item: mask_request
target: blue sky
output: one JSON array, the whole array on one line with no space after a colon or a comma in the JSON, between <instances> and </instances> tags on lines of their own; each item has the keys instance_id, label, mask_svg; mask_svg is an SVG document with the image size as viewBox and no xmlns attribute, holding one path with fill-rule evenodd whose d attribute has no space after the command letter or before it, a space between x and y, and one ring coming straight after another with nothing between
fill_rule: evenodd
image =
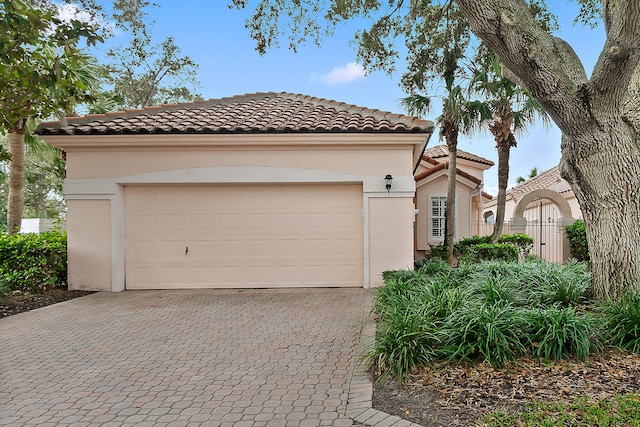
<instances>
[{"instance_id":1,"label":"blue sky","mask_svg":"<svg viewBox=\"0 0 640 427\"><path fill-rule=\"evenodd\" d=\"M258 54L244 24L252 9L241 11L227 8L228 0L155 0L160 6L149 10L151 19L155 21L152 30L155 42L159 42L167 36L174 37L177 45L199 65L200 92L205 99L225 97L254 92L281 91L304 94L397 113L404 113L397 101L405 95L398 85L404 63L398 62L398 72L391 76L378 71L364 77L355 64L356 49L350 43L357 28L354 24L339 27L331 39L325 39L320 47L310 44L299 47L297 54L287 49L288 41L284 40L280 49L273 49L263 56ZM531 128L528 134L518 136L518 147L511 151L510 185L515 184L516 176L526 176L533 166L541 171L557 165L560 158L560 132L553 124L548 130L539 125ZM561 26L560 36L573 46L589 74L604 43L604 29L600 27L594 30L572 24L578 7L567 0L549 0ZM497 162L495 145L489 134L460 139L459 148L482 156ZM485 172L485 192L497 194L497 166ZM435 108L426 118L434 120L440 112ZM434 135L429 146L445 143ZM118 43L117 36L108 43Z\"/></svg>"}]
</instances>

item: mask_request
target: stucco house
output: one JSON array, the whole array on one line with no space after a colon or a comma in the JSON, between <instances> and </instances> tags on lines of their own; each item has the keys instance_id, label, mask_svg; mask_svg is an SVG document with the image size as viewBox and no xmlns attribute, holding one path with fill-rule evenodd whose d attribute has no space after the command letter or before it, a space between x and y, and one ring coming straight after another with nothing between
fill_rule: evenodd
<instances>
[{"instance_id":1,"label":"stucco house","mask_svg":"<svg viewBox=\"0 0 640 427\"><path fill-rule=\"evenodd\" d=\"M505 223L503 234L518 232L523 232L534 238L535 243L532 253L537 256L551 262L565 262L570 256L568 245L564 232L564 227L571 224L575 219L582 218L582 213L575 195L567 181L561 177L558 167L556 166L507 190L505 209ZM497 202L496 197L484 204L483 223L478 234L490 234L493 225Z\"/></svg>"},{"instance_id":2,"label":"stucco house","mask_svg":"<svg viewBox=\"0 0 640 427\"><path fill-rule=\"evenodd\" d=\"M424 256L429 250L431 245L443 244L445 232L445 211L447 195L447 185L449 173L449 152L446 144L427 148L422 156L414 178L416 182L416 207L418 211L415 230L415 248L417 257ZM481 220L483 212L483 204L493 197L483 191L484 172L495 164L492 161L462 150L458 149L456 161L456 227L454 241L474 235L474 223Z\"/></svg>"},{"instance_id":3,"label":"stucco house","mask_svg":"<svg viewBox=\"0 0 640 427\"><path fill-rule=\"evenodd\" d=\"M505 220L507 221L512 218L517 205L524 197L538 190L549 190L559 194L568 204L573 218L581 218L582 214L576 197L567 181L561 177L558 166L556 166L508 189L506 194L505 215ZM557 208L553 202L549 199L543 198L536 198L530 202L525 207L526 217L533 221L537 221L539 216L540 201L543 206L543 217L548 219L551 215L552 219L557 218L559 213ZM492 218L495 214L496 210L497 199L495 198L485 203L483 217L487 223L491 223Z\"/></svg>"},{"instance_id":4,"label":"stucco house","mask_svg":"<svg viewBox=\"0 0 640 427\"><path fill-rule=\"evenodd\" d=\"M382 284L381 273L387 270L413 266L416 181L415 172L428 168L423 152L435 127L430 121L307 96L288 93L259 93L233 97L67 119L66 126L59 122L42 123L36 131L49 143L65 150L67 162L66 182L69 288L114 291L129 289L154 289L211 287L238 287L337 286L372 287ZM462 183L470 188L469 195L462 193L459 198L471 204L477 184L474 173L459 174ZM430 178L425 176L417 180L419 187Z\"/></svg>"}]
</instances>

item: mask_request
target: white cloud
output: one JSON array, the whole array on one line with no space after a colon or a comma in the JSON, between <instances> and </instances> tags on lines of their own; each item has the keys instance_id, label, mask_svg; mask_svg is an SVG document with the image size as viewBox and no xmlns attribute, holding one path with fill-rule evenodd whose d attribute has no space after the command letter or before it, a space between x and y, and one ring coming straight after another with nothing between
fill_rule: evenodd
<instances>
[{"instance_id":1,"label":"white cloud","mask_svg":"<svg viewBox=\"0 0 640 427\"><path fill-rule=\"evenodd\" d=\"M313 74L310 81L315 82L320 81L331 85L349 83L359 79L365 77L365 71L363 67L355 62L351 62L343 66L335 67L332 70L326 74L319 75Z\"/></svg>"},{"instance_id":2,"label":"white cloud","mask_svg":"<svg viewBox=\"0 0 640 427\"><path fill-rule=\"evenodd\" d=\"M101 14L96 14L89 11L80 9L77 4L71 3L65 3L63 4L56 4L57 10L57 16L62 22L68 24L73 19L99 26L108 35L114 34L115 26L113 23L106 21L105 17Z\"/></svg>"},{"instance_id":3,"label":"white cloud","mask_svg":"<svg viewBox=\"0 0 640 427\"><path fill-rule=\"evenodd\" d=\"M61 5L57 5L58 9L58 18L62 20L63 22L68 23L73 19L79 20L85 22L91 22L93 18L88 11L79 10L76 4L61 4Z\"/></svg>"}]
</instances>

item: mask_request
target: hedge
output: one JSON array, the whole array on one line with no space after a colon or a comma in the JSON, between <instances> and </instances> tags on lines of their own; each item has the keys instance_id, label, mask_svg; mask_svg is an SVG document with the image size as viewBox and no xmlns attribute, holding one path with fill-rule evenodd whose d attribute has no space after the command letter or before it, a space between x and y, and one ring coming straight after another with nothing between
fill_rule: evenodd
<instances>
[{"instance_id":1,"label":"hedge","mask_svg":"<svg viewBox=\"0 0 640 427\"><path fill-rule=\"evenodd\" d=\"M589 261L590 257L589 252L586 234L585 224L583 220L579 219L572 224L565 227L565 233L568 239L571 256L579 261Z\"/></svg>"},{"instance_id":2,"label":"hedge","mask_svg":"<svg viewBox=\"0 0 640 427\"><path fill-rule=\"evenodd\" d=\"M56 230L37 234L18 234L12 235L0 234L0 281L5 291L21 290L31 292L39 292L48 287L65 286L67 276L67 233Z\"/></svg>"}]
</instances>

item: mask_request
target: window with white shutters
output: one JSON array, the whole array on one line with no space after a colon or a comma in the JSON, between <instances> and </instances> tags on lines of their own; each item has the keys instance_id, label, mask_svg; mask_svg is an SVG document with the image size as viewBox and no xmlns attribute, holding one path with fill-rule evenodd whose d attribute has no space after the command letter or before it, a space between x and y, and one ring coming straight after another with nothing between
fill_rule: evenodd
<instances>
[{"instance_id":1,"label":"window with white shutters","mask_svg":"<svg viewBox=\"0 0 640 427\"><path fill-rule=\"evenodd\" d=\"M432 196L430 199L430 241L444 241L445 233L445 222L446 204L447 198L442 196Z\"/></svg>"}]
</instances>

